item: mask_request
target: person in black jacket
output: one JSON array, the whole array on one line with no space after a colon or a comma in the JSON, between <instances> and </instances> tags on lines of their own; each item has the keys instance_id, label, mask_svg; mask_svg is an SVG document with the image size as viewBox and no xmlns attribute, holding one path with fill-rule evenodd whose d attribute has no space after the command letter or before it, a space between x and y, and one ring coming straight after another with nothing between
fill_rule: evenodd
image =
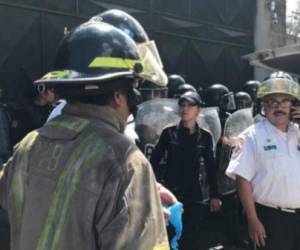
<instances>
[{"instance_id":1,"label":"person in black jacket","mask_svg":"<svg viewBox=\"0 0 300 250\"><path fill-rule=\"evenodd\" d=\"M218 197L218 193L216 167L213 150L213 143L211 134L199 127L196 120L201 110L202 102L199 95L195 92L190 91L182 95L178 101L181 120L178 125L165 128L162 133L156 146L151 156L150 161L157 176L161 173L159 164L162 159L167 153L166 164L166 170L162 176L156 177L163 179L166 186L172 190L177 196L185 199L202 201L202 191L200 187L199 176L200 161L203 156L210 192L210 211L219 211L221 202Z\"/></svg>"},{"instance_id":2,"label":"person in black jacket","mask_svg":"<svg viewBox=\"0 0 300 250\"><path fill-rule=\"evenodd\" d=\"M164 129L154 150L151 156L150 161L154 169L157 179L162 180L165 186L171 190L184 205L183 224L183 233L180 245L180 249L198 249L198 243L199 233L194 229L200 226L199 218L203 217L206 212L202 213L204 206L200 205L203 198L203 194L201 189L199 173L203 158L208 183L210 199L209 204L209 209L212 213L221 209L221 202L218 193L216 166L213 149L213 142L211 134L199 127L196 120L200 112L203 104L199 95L195 92L190 91L182 94L178 101L179 106L180 122L175 126L168 127ZM166 167L165 171L161 171L161 161L166 155Z\"/></svg>"}]
</instances>

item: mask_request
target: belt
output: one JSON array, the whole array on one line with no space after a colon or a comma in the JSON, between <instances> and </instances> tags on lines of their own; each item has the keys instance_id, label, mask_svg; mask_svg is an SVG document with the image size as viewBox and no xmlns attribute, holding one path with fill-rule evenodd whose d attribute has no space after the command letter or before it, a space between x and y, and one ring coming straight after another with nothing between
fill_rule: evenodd
<instances>
[{"instance_id":1,"label":"belt","mask_svg":"<svg viewBox=\"0 0 300 250\"><path fill-rule=\"evenodd\" d=\"M261 206L275 209L280 211L289 213L300 214L300 208L294 208L296 209L288 208L284 208L268 204L264 204L256 203L257 205Z\"/></svg>"}]
</instances>

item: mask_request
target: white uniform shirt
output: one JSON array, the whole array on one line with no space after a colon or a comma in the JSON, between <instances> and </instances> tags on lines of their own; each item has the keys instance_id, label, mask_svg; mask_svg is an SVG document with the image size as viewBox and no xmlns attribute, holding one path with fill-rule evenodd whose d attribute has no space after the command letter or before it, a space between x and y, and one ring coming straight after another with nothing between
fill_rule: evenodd
<instances>
[{"instance_id":1,"label":"white uniform shirt","mask_svg":"<svg viewBox=\"0 0 300 250\"><path fill-rule=\"evenodd\" d=\"M48 117L47 121L48 121L60 115L61 115L62 111L66 104L66 100L62 99L61 99L57 101L57 104L51 112L49 116Z\"/></svg>"},{"instance_id":2,"label":"white uniform shirt","mask_svg":"<svg viewBox=\"0 0 300 250\"><path fill-rule=\"evenodd\" d=\"M253 125L247 129L240 135L243 141L239 147L235 149L228 167L226 173L229 177L234 178L238 175L246 179L252 184L253 190L253 197L255 201L263 205L286 208L300 208L300 134L298 125L291 123L287 133L283 133L275 127L266 119Z\"/></svg>"},{"instance_id":3,"label":"white uniform shirt","mask_svg":"<svg viewBox=\"0 0 300 250\"><path fill-rule=\"evenodd\" d=\"M132 114L128 117L127 122L127 124L125 128L124 134L135 144L138 139L139 141L139 137L135 130L135 123L133 115Z\"/></svg>"}]
</instances>

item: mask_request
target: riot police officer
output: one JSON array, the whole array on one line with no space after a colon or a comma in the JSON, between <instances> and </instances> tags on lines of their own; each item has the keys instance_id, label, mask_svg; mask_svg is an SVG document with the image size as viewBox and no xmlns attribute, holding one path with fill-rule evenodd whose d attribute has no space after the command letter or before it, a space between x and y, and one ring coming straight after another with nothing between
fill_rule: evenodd
<instances>
[{"instance_id":1,"label":"riot police officer","mask_svg":"<svg viewBox=\"0 0 300 250\"><path fill-rule=\"evenodd\" d=\"M207 106L215 106L219 107L219 116L221 124L222 130L222 135L216 146L216 159L218 170L218 175L219 179L223 181L229 178L225 175L225 171L229 163L231 155L232 150L232 146L226 143L227 138L223 137L225 128L226 122L231 115L230 111L231 112L235 110L236 106L233 92L229 91L229 90L225 85L217 83L212 85L205 90L205 99ZM238 199L234 188L231 190L220 190L221 195L223 203L223 224L221 225L224 229L224 234L226 238L227 244L232 245L243 246L248 243L242 241L241 231L239 210L239 206Z\"/></svg>"},{"instance_id":2,"label":"riot police officer","mask_svg":"<svg viewBox=\"0 0 300 250\"><path fill-rule=\"evenodd\" d=\"M243 87L243 91L247 93L251 96L252 101L255 101L256 100L256 96L257 90L260 84L260 82L255 80L250 80L246 82Z\"/></svg>"},{"instance_id":3,"label":"riot police officer","mask_svg":"<svg viewBox=\"0 0 300 250\"><path fill-rule=\"evenodd\" d=\"M217 83L210 86L205 90L204 95L204 100L207 106L210 107L219 107L219 114L222 130L223 131L225 123L230 114L231 111L235 110L234 96L232 92L224 85L219 83Z\"/></svg>"},{"instance_id":4,"label":"riot police officer","mask_svg":"<svg viewBox=\"0 0 300 250\"><path fill-rule=\"evenodd\" d=\"M250 108L252 105L252 99L250 95L246 92L242 91L238 91L240 92L235 93L234 98L235 96L235 100L236 108L237 110L246 108Z\"/></svg>"}]
</instances>

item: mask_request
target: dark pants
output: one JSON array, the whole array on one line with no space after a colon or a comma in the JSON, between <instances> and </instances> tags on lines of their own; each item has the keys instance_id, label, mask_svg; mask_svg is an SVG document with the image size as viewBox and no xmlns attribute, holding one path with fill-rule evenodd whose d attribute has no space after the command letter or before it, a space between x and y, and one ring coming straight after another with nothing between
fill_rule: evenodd
<instances>
[{"instance_id":1,"label":"dark pants","mask_svg":"<svg viewBox=\"0 0 300 250\"><path fill-rule=\"evenodd\" d=\"M265 228L267 237L266 240L266 246L262 248L258 248L256 249L271 250L300 250L300 214L286 212L276 209L263 206L257 204L256 208L258 216Z\"/></svg>"}]
</instances>

